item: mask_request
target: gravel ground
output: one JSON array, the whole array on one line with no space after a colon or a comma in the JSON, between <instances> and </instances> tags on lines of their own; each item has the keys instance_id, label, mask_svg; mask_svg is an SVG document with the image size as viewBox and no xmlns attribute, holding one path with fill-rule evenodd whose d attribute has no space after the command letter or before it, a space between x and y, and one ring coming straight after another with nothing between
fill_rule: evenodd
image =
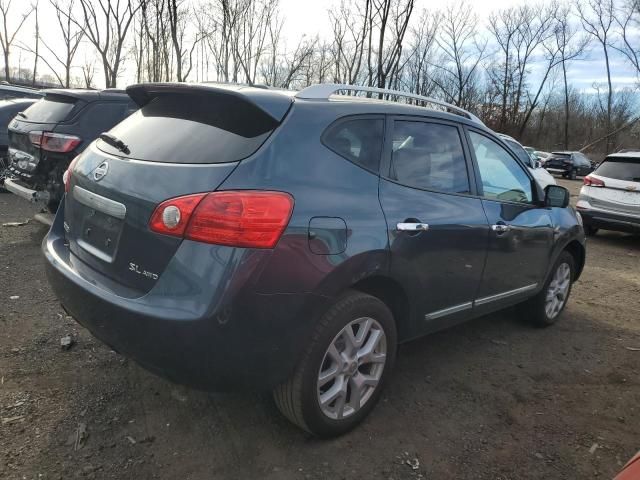
<instances>
[{"instance_id":1,"label":"gravel ground","mask_svg":"<svg viewBox=\"0 0 640 480\"><path fill-rule=\"evenodd\" d=\"M402 346L393 378L379 406L361 427L338 439L319 442L288 424L278 413L269 395L211 395L180 387L152 375L105 347L63 312L45 281L40 243L47 229L31 220L26 226L0 227L0 479L66 479L70 478L167 479L265 478L270 479L415 479L610 479L640 447L640 315L640 237L604 232L589 241L587 266L573 293L562 322L549 329L535 329L519 321L512 311L486 317ZM28 220L36 209L11 195L0 193L0 223ZM68 350L61 350L60 339L69 333L77 342ZM559 181L577 193L580 182Z\"/></svg>"}]
</instances>

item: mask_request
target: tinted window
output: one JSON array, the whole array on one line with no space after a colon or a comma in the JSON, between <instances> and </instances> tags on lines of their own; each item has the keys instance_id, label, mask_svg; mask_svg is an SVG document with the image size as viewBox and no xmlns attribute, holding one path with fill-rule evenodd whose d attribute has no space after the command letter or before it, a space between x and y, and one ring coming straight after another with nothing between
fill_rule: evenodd
<instances>
[{"instance_id":1,"label":"tinted window","mask_svg":"<svg viewBox=\"0 0 640 480\"><path fill-rule=\"evenodd\" d=\"M485 136L474 132L470 132L470 137L478 165L485 197L498 200L520 202L531 202L533 198L531 181L521 166L511 156L505 149L496 142Z\"/></svg>"},{"instance_id":2,"label":"tinted window","mask_svg":"<svg viewBox=\"0 0 640 480\"><path fill-rule=\"evenodd\" d=\"M384 135L384 124L382 119L361 118L338 122L330 127L323 136L323 141L326 146L343 157L367 169L377 172L379 168L379 164L382 148L382 142Z\"/></svg>"},{"instance_id":3,"label":"tinted window","mask_svg":"<svg viewBox=\"0 0 640 480\"><path fill-rule=\"evenodd\" d=\"M128 109L126 103L114 102L106 102L104 103L93 103L88 105L82 112L82 116L80 122L91 130L96 132L96 136L100 133L109 130L126 117Z\"/></svg>"},{"instance_id":4,"label":"tinted window","mask_svg":"<svg viewBox=\"0 0 640 480\"><path fill-rule=\"evenodd\" d=\"M257 107L227 95L168 94L157 97L109 131L126 144L130 152L126 155L103 141L98 141L99 148L115 155L150 161L173 163L220 163L237 161L247 157L256 151L278 124L269 116Z\"/></svg>"},{"instance_id":5,"label":"tinted window","mask_svg":"<svg viewBox=\"0 0 640 480\"><path fill-rule=\"evenodd\" d=\"M394 125L392 161L390 174L391 178L408 186L425 189L431 189L451 193L470 193L469 182L462 144L458 129L452 126L433 123L404 121L395 121Z\"/></svg>"},{"instance_id":6,"label":"tinted window","mask_svg":"<svg viewBox=\"0 0 640 480\"><path fill-rule=\"evenodd\" d=\"M599 166L594 173L601 176L619 180L640 182L640 158L607 158Z\"/></svg>"},{"instance_id":7,"label":"tinted window","mask_svg":"<svg viewBox=\"0 0 640 480\"><path fill-rule=\"evenodd\" d=\"M53 123L61 122L67 119L70 113L75 106L76 100L72 98L63 96L48 95L47 97L35 103L24 111L25 119L32 122L43 123Z\"/></svg>"}]
</instances>

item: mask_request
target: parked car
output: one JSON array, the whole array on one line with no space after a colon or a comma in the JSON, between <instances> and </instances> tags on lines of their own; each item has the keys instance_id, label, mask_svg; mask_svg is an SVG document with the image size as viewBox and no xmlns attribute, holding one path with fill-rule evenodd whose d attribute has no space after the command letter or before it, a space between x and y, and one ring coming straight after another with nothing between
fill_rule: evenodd
<instances>
[{"instance_id":1,"label":"parked car","mask_svg":"<svg viewBox=\"0 0 640 480\"><path fill-rule=\"evenodd\" d=\"M3 80L0 84L0 100L21 99L26 98L41 99L44 95L43 91L35 88L29 87L20 86L11 84Z\"/></svg>"},{"instance_id":2,"label":"parked car","mask_svg":"<svg viewBox=\"0 0 640 480\"><path fill-rule=\"evenodd\" d=\"M84 150L93 140L125 118L137 108L123 90L62 90L52 89L46 91L46 96L31 106L12 121L9 127L9 152L10 164L5 182L5 188L15 194L30 201L42 201L50 212L55 212L64 193L62 176L72 159Z\"/></svg>"},{"instance_id":3,"label":"parked car","mask_svg":"<svg viewBox=\"0 0 640 480\"><path fill-rule=\"evenodd\" d=\"M502 140L470 113L442 102L401 92L342 85L314 85L297 93L239 86L203 84L141 84L126 89L141 108L80 154L65 173L65 199L43 244L48 280L65 309L99 339L152 371L180 383L208 390L273 389L277 406L293 423L318 436L338 435L357 425L373 408L393 368L398 343L522 302L522 313L542 327L556 323L585 262L585 238L576 212L568 206L569 192L560 186L541 187ZM450 113L413 105L333 94L346 90L405 96L448 109Z\"/></svg>"},{"instance_id":4,"label":"parked car","mask_svg":"<svg viewBox=\"0 0 640 480\"><path fill-rule=\"evenodd\" d=\"M537 150L533 153L537 156L540 163L543 169L547 160L551 155L549 152L539 151Z\"/></svg>"},{"instance_id":5,"label":"parked car","mask_svg":"<svg viewBox=\"0 0 640 480\"><path fill-rule=\"evenodd\" d=\"M17 114L25 109L35 102L36 99L23 98L19 99L0 100L0 186L3 184L6 171L9 165L8 154L8 124Z\"/></svg>"},{"instance_id":6,"label":"parked car","mask_svg":"<svg viewBox=\"0 0 640 480\"><path fill-rule=\"evenodd\" d=\"M533 147L523 146L524 149L529 155L532 159L538 161L539 159L535 152L535 150Z\"/></svg>"},{"instance_id":7,"label":"parked car","mask_svg":"<svg viewBox=\"0 0 640 480\"><path fill-rule=\"evenodd\" d=\"M516 140L508 135L499 133L498 135L512 150L521 161L525 164L541 187L544 189L549 185L556 185L557 183L554 177L541 167L541 164L531 156L521 144Z\"/></svg>"},{"instance_id":8,"label":"parked car","mask_svg":"<svg viewBox=\"0 0 640 480\"><path fill-rule=\"evenodd\" d=\"M596 234L599 229L640 233L640 152L630 152L612 154L605 158L595 171L585 178L576 207L583 218L585 232L590 235Z\"/></svg>"},{"instance_id":9,"label":"parked car","mask_svg":"<svg viewBox=\"0 0 640 480\"><path fill-rule=\"evenodd\" d=\"M593 166L590 160L583 154L579 152L562 151L560 152L553 152L544 164L544 168L550 172L559 173L565 178L568 178L574 180L579 176L588 175L593 170Z\"/></svg>"}]
</instances>

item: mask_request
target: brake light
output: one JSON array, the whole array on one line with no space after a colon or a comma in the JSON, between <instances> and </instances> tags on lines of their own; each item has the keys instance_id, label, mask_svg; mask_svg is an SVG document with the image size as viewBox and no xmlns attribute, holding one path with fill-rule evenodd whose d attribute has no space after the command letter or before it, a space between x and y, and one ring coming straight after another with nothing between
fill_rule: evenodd
<instances>
[{"instance_id":1,"label":"brake light","mask_svg":"<svg viewBox=\"0 0 640 480\"><path fill-rule=\"evenodd\" d=\"M79 157L75 157L69 165L68 167L63 174L63 181L65 193L68 193L70 189L70 178L76 163Z\"/></svg>"},{"instance_id":2,"label":"brake light","mask_svg":"<svg viewBox=\"0 0 640 480\"><path fill-rule=\"evenodd\" d=\"M162 202L155 210L150 221L150 229L155 232L206 243L253 248L272 248L276 245L288 223L294 206L294 199L288 193L269 191L222 191L184 196Z\"/></svg>"},{"instance_id":3,"label":"brake light","mask_svg":"<svg viewBox=\"0 0 640 480\"><path fill-rule=\"evenodd\" d=\"M588 186L597 187L605 187L605 182L600 179L593 177L589 176L585 176L583 180L584 185Z\"/></svg>"},{"instance_id":4,"label":"brake light","mask_svg":"<svg viewBox=\"0 0 640 480\"><path fill-rule=\"evenodd\" d=\"M29 133L29 138L32 144L46 151L62 153L66 153L72 151L81 143L82 139L76 136L49 132L33 131Z\"/></svg>"}]
</instances>

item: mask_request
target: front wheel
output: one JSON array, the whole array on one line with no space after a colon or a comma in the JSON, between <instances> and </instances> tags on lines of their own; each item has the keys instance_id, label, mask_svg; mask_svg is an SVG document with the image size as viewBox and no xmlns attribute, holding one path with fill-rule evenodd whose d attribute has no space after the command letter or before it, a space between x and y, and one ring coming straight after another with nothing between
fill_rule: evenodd
<instances>
[{"instance_id":1,"label":"front wheel","mask_svg":"<svg viewBox=\"0 0 640 480\"><path fill-rule=\"evenodd\" d=\"M274 390L274 399L281 412L293 423L313 434L322 437L330 437L340 435L355 427L368 415L378 401L384 384L394 364L397 340L396 327L392 314L384 303L375 297L356 291L351 291L338 299L319 321L306 353L290 378Z\"/></svg>"},{"instance_id":2,"label":"front wheel","mask_svg":"<svg viewBox=\"0 0 640 480\"><path fill-rule=\"evenodd\" d=\"M565 307L571 292L572 283L575 276L575 262L573 256L565 250L560 255L553 267L547 279L543 288L537 295L526 302L522 306L522 312L535 324L543 327L552 325L557 321Z\"/></svg>"}]
</instances>

